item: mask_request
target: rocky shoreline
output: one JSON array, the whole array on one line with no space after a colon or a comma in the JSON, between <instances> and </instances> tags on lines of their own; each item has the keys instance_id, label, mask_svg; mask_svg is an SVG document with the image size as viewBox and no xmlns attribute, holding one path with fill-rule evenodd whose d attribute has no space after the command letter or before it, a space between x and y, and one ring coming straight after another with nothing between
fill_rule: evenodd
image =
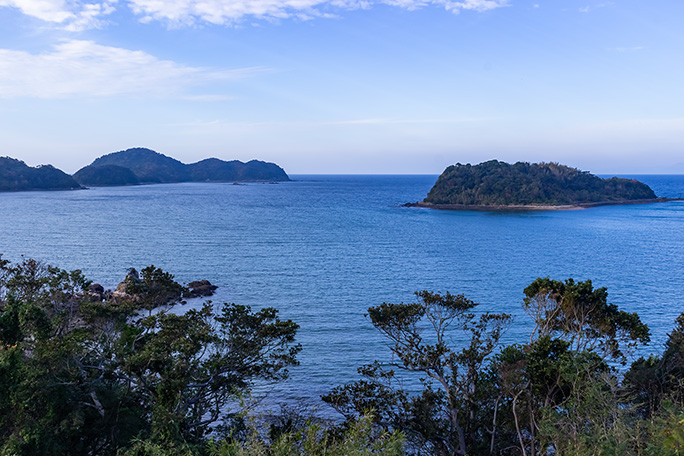
<instances>
[{"instance_id":1,"label":"rocky shoreline","mask_svg":"<svg viewBox=\"0 0 684 456\"><path fill-rule=\"evenodd\" d=\"M130 268L124 280L118 284L114 290L107 290L98 283L92 283L81 297L86 297L90 301L110 303L119 303L127 301L134 302L140 302L146 293L153 291L165 299L159 305L165 305L180 302L185 298L211 297L218 286L212 284L207 280L192 281L185 286L177 283L171 279L170 283L162 283L158 280L149 281L146 285L135 268ZM160 293L160 289L165 287L165 293Z\"/></svg>"},{"instance_id":2,"label":"rocky shoreline","mask_svg":"<svg viewBox=\"0 0 684 456\"><path fill-rule=\"evenodd\" d=\"M514 212L531 211L576 210L602 206L644 204L658 203L674 201L684 201L684 198L653 198L651 199L625 200L615 201L607 201L580 203L569 205L471 205L449 204L435 204L423 202L407 203L401 206L406 207L416 207L443 210L468 211Z\"/></svg>"}]
</instances>

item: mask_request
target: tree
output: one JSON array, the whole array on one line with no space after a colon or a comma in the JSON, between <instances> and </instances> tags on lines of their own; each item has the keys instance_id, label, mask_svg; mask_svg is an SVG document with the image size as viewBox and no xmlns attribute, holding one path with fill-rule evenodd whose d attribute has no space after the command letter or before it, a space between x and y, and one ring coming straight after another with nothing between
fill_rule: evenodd
<instances>
[{"instance_id":1,"label":"tree","mask_svg":"<svg viewBox=\"0 0 684 456\"><path fill-rule=\"evenodd\" d=\"M391 343L390 349L398 361L391 364L396 368L425 374L423 395L408 399L406 393L379 386L377 381L391 379L392 374L380 372L377 368L366 368L365 373L369 379L337 389L322 399L340 410L353 408L359 415L368 410L358 410L359 405L378 405L382 418L398 404L406 409L404 415L392 413L392 426L405 432L408 438L431 454L468 454L470 446L481 440L487 431L478 418L478 390L483 363L496 347L511 319L510 315L485 313L478 315L471 312L477 304L461 295L444 294L422 291L416 293L419 302L408 304L384 304L368 309L371 322ZM373 389L382 393L376 402L360 400L365 396L368 400ZM453 339L466 332L470 340L461 345Z\"/></svg>"},{"instance_id":2,"label":"tree","mask_svg":"<svg viewBox=\"0 0 684 456\"><path fill-rule=\"evenodd\" d=\"M115 397L119 390L107 384L102 375L104 359L100 357L100 341L105 340L106 335L96 317L88 312L81 312L79 297L89 284L80 271L67 272L30 259L26 259L14 266L5 261L1 263L0 306L0 376L4 387L0 390L0 437L3 452L11 454L94 454L107 446L110 415L104 415L102 405Z\"/></svg>"},{"instance_id":3,"label":"tree","mask_svg":"<svg viewBox=\"0 0 684 456\"><path fill-rule=\"evenodd\" d=\"M258 430L252 429L250 436L245 442L231 441L223 441L211 444L210 456L374 456L400 456L404 454L403 447L403 436L399 433L382 433L374 436L371 416L362 416L358 420L354 420L344 432L339 435L333 435L325 428L318 423L308 421L302 427L281 434L275 439L270 442L265 442L260 438Z\"/></svg>"},{"instance_id":4,"label":"tree","mask_svg":"<svg viewBox=\"0 0 684 456\"><path fill-rule=\"evenodd\" d=\"M0 443L0 453L22 455L102 455L122 453L145 454L146 449L160 448L167 454L199 450L205 446L212 423L234 412L228 406L230 400L249 390L254 381L277 381L287 377L287 368L295 364L300 346L293 343L298 326L290 320L280 320L275 309L267 308L254 312L248 307L229 303L215 307L209 303L181 314L153 308L178 301L183 288L167 273L153 267L144 269L142 280L127 288L130 295L123 300L105 301L88 291L89 283L79 271L66 272L28 259L14 266L0 257Z\"/></svg>"},{"instance_id":5,"label":"tree","mask_svg":"<svg viewBox=\"0 0 684 456\"><path fill-rule=\"evenodd\" d=\"M646 324L642 323L638 315L619 310L617 306L607 302L607 288L593 289L592 281L576 282L571 278L563 282L552 280L547 277L537 279L524 290L525 297L523 308L533 319L536 325L531 335L531 340L547 336L568 341L572 350L579 352L587 351L598 354L601 358L626 363L625 352L630 353L640 344L646 344L650 339L649 330Z\"/></svg>"},{"instance_id":6,"label":"tree","mask_svg":"<svg viewBox=\"0 0 684 456\"><path fill-rule=\"evenodd\" d=\"M378 363L358 369L364 378L354 383L338 387L322 398L351 421L373 409L376 426L385 430L400 430L405 434L409 449L419 454L519 454L525 456L544 454L579 454L594 438L606 451L638 447L628 439L632 416L630 405L625 400L613 365L626 359L626 354L649 339L649 330L636 314L627 313L608 303L606 288L594 289L591 282L560 281L539 278L526 288L523 307L535 324L528 342L510 345L495 353L502 334L512 319L507 314L474 313L476 304L461 295L439 294L425 291L417 293L419 302L410 304L384 304L368 309L372 323L389 341L394 360L390 365L398 369L423 374L423 390L415 395L396 387L395 374ZM671 338L672 360L678 360L684 343L676 330ZM668 420L667 429L678 432L673 420Z\"/></svg>"},{"instance_id":7,"label":"tree","mask_svg":"<svg viewBox=\"0 0 684 456\"><path fill-rule=\"evenodd\" d=\"M174 442L178 444L202 444L210 430L210 425L226 415L228 402L249 388L254 380L278 381L287 377L287 366L296 364L295 356L300 351L300 345L292 345L298 327L294 322L278 320L275 309L267 308L255 313L247 306L223 304L216 313L211 304L206 304L199 310L192 309L181 315L162 312L140 319L134 328L134 336L128 338L123 348L123 356L117 374L128 383L135 385L150 415L151 439L155 442Z\"/></svg>"},{"instance_id":8,"label":"tree","mask_svg":"<svg viewBox=\"0 0 684 456\"><path fill-rule=\"evenodd\" d=\"M684 407L684 312L675 321L676 325L674 329L669 335L665 345L665 352L661 355L652 355L647 358L640 358L632 364L630 369L626 372L624 383L627 392L638 406L641 417L649 419L656 415L665 403L680 407Z\"/></svg>"},{"instance_id":9,"label":"tree","mask_svg":"<svg viewBox=\"0 0 684 456\"><path fill-rule=\"evenodd\" d=\"M598 404L617 406L618 398L616 391L617 377L610 363L620 362L624 364L628 353L649 340L649 330L636 314L622 311L607 302L607 290L603 288L594 289L591 281L579 282L569 279L564 282L539 277L524 290L525 296L523 308L532 318L535 324L528 344L508 347L496 358L493 375L500 389L508 399L505 408L510 412L521 455L545 454L549 448L561 453L571 445L577 446L601 424L610 427L610 420L620 411L616 408L594 407ZM597 398L591 404L585 400L590 397Z\"/></svg>"}]
</instances>

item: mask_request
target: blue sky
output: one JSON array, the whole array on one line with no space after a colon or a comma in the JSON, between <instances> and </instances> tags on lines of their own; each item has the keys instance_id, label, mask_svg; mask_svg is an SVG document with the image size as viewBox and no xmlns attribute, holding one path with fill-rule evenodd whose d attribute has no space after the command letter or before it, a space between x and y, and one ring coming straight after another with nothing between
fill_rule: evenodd
<instances>
[{"instance_id":1,"label":"blue sky","mask_svg":"<svg viewBox=\"0 0 684 456\"><path fill-rule=\"evenodd\" d=\"M71 173L103 154L131 147L148 147L188 163L212 156L227 159L260 159L279 163L289 173L439 173L449 164L499 159L506 161L556 161L598 173L684 173L684 4L681 0L621 1L567 0L229 0L0 0L0 154L19 158L31 165L50 163Z\"/></svg>"}]
</instances>

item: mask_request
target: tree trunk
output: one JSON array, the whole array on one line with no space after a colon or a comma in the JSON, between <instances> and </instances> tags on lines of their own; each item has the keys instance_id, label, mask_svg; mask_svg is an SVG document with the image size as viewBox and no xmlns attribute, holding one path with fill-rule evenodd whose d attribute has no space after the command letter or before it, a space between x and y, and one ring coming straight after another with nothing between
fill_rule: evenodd
<instances>
[{"instance_id":1,"label":"tree trunk","mask_svg":"<svg viewBox=\"0 0 684 456\"><path fill-rule=\"evenodd\" d=\"M522 435L520 428L519 421L517 413L516 404L519 396L523 393L525 388L529 385L529 381L522 390L520 390L514 397L512 404L512 411L514 416L514 420L519 441L520 446L523 456L527 456L527 451L526 451Z\"/></svg>"}]
</instances>

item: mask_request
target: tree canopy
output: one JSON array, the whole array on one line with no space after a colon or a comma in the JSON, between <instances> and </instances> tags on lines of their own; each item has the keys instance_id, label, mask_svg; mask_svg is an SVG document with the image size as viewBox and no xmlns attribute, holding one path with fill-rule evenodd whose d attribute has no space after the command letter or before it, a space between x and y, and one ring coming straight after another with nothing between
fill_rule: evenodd
<instances>
[{"instance_id":1,"label":"tree canopy","mask_svg":"<svg viewBox=\"0 0 684 456\"><path fill-rule=\"evenodd\" d=\"M512 164L491 160L477 165L457 164L446 168L423 202L436 205L493 206L530 205L573 205L587 203L652 199L656 198L655 193L646 185L635 180L617 178L603 179L587 172L555 163L539 163L533 164L522 162Z\"/></svg>"},{"instance_id":2,"label":"tree canopy","mask_svg":"<svg viewBox=\"0 0 684 456\"><path fill-rule=\"evenodd\" d=\"M72 177L50 165L43 165L36 167L30 167L22 161L8 157L0 157L0 191L53 190L61 190L80 189L81 187Z\"/></svg>"},{"instance_id":3,"label":"tree canopy","mask_svg":"<svg viewBox=\"0 0 684 456\"><path fill-rule=\"evenodd\" d=\"M279 319L275 309L267 307L258 311L236 304L215 305L208 303L180 314L163 307L178 301L183 288L171 275L151 266L143 270L142 280L127 284L128 297L103 301L87 287L91 284L80 271L64 271L29 259L13 265L0 257L0 431L0 453L23 455L70 455L145 454L146 445L155 445L167 454L186 454L194 448L203 448L213 425L236 414L230 405L256 381L277 381L287 377L287 368L296 364L296 356L301 348L293 341L298 327L293 321Z\"/></svg>"},{"instance_id":4,"label":"tree canopy","mask_svg":"<svg viewBox=\"0 0 684 456\"><path fill-rule=\"evenodd\" d=\"M678 455L684 448L684 383L681 378L684 367L684 314L679 318L662 355L638 360L624 373L615 368L649 340L649 329L636 314L626 312L607 302L607 289L593 287L591 281L557 280L541 277L524 289L523 308L534 323L528 342L501 345L502 336L512 316L478 311L479 306L464 296L423 291L416 293L417 303L383 304L368 308L370 322L387 338L392 355L391 361L381 361L359 368L361 380L337 387L322 398L345 418L342 430L373 410L373 424L384 432L402 432L406 439L406 453L416 455L605 455ZM406 388L398 376L400 372L417 373L423 389Z\"/></svg>"},{"instance_id":5,"label":"tree canopy","mask_svg":"<svg viewBox=\"0 0 684 456\"><path fill-rule=\"evenodd\" d=\"M512 315L487 312L464 295L420 290L412 303L384 303L368 308L369 322L385 337L392 357L359 367L360 380L336 387L321 399L342 415L343 422L327 422L296 408L259 425L245 417L240 402L256 382L276 382L288 377L288 368L297 364L296 323L279 319L277 310L268 306L256 311L240 304L206 304L182 311L176 307L189 292L173 275L153 266L130 272L115 292L104 292L78 270L67 271L26 258L14 265L0 257L0 455L234 456L461 455L583 455L675 456L684 450L684 313L678 318L662 353L635 360L628 369L619 367L649 340L649 330L639 317L608 302L608 291L585 281L538 278L525 288L522 308L532 319L529 340L504 345L504 335L512 320Z\"/></svg>"},{"instance_id":6,"label":"tree canopy","mask_svg":"<svg viewBox=\"0 0 684 456\"><path fill-rule=\"evenodd\" d=\"M256 160L252 160L246 163L236 160L227 161L214 158L208 158L192 164L185 164L177 160L147 148L133 148L101 156L74 174L74 178L83 185L128 185L142 183L204 182L209 181L288 181L289 177L282 168L275 164Z\"/></svg>"}]
</instances>

